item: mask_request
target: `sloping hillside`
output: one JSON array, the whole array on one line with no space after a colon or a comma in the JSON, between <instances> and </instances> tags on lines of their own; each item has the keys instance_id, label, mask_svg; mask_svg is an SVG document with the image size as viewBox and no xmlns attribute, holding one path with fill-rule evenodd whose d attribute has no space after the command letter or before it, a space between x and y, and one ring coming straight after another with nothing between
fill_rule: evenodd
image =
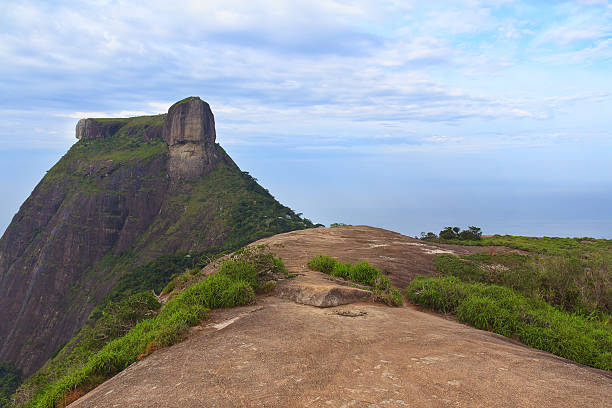
<instances>
[{"instance_id":1,"label":"sloping hillside","mask_svg":"<svg viewBox=\"0 0 612 408\"><path fill-rule=\"evenodd\" d=\"M368 300L326 308L319 308L291 301L296 290L330 292L337 288L350 288L306 267L307 260L321 252L347 262L369 260L400 285L415 274L431 272L431 258L446 251L463 255L479 249L422 242L392 232L370 227L346 227L331 229L315 229L285 233L261 240L280 256L295 278L279 282L273 295L259 298L254 306L212 311L211 318L192 330L190 338L180 344L154 352L73 403L71 407L104 407L269 406L444 407L457 406L480 407L559 407L611 407L612 379L609 372L586 367L528 347L498 335L478 330L438 315L421 311L411 305L394 309ZM210 264L205 272L212 272L216 265Z\"/></svg>"},{"instance_id":2,"label":"sloping hillside","mask_svg":"<svg viewBox=\"0 0 612 408\"><path fill-rule=\"evenodd\" d=\"M79 140L45 176L22 206L0 241L0 360L13 360L28 376L38 368L85 323L90 312L123 275L135 267L162 255L182 250L218 250L236 248L264 236L314 226L277 201L249 175L241 170L215 141L216 136L214 118L209 106L198 98L191 97L177 103L164 115L119 119L83 119L77 124L76 135Z\"/></svg>"}]
</instances>

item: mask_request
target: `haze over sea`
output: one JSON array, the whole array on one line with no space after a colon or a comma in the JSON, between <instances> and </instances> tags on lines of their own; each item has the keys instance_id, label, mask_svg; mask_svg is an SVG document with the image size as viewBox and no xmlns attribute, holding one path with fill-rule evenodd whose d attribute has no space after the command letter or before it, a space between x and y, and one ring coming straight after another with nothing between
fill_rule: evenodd
<instances>
[{"instance_id":1,"label":"haze over sea","mask_svg":"<svg viewBox=\"0 0 612 408\"><path fill-rule=\"evenodd\" d=\"M195 94L211 104L217 123L217 140L242 168L258 179L278 200L318 223L369 224L416 236L422 231L438 231L447 225L479 225L486 234L612 237L612 5L607 1L459 1L437 2L323 1L263 2L241 1L221 2L174 1L132 2L118 7L118 2L20 2L5 5L0 20L0 146L0 232L4 231L10 220L44 174L75 141L74 127L78 118L128 116L163 113L173 101Z\"/></svg>"}]
</instances>

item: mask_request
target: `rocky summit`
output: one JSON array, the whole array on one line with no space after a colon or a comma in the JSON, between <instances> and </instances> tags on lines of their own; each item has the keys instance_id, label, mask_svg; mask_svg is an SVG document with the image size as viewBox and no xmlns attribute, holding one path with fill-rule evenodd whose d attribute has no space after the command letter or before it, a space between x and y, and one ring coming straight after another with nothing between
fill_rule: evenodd
<instances>
[{"instance_id":1,"label":"rocky summit","mask_svg":"<svg viewBox=\"0 0 612 408\"><path fill-rule=\"evenodd\" d=\"M23 204L0 240L0 360L12 360L28 375L35 371L83 326L92 310L113 288L119 280L136 267L163 255L184 251L233 249L271 234L312 227L312 223L279 203L246 172L242 171L216 142L214 117L209 105L197 97L189 97L171 106L167 114L129 118L80 119L76 127L77 142L45 176Z\"/></svg>"},{"instance_id":2,"label":"rocky summit","mask_svg":"<svg viewBox=\"0 0 612 408\"><path fill-rule=\"evenodd\" d=\"M168 112L163 131L163 138L169 147L169 174L172 179L181 180L189 180L200 176L204 173L210 171L219 159L215 147L215 138L216 138L214 117L208 104L197 98L192 97L173 105Z\"/></svg>"}]
</instances>

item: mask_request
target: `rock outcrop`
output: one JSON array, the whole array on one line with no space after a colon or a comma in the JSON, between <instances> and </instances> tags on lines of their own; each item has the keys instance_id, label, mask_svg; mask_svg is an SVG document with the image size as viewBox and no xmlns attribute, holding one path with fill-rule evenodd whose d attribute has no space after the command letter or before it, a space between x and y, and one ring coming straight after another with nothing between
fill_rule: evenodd
<instances>
[{"instance_id":1,"label":"rock outcrop","mask_svg":"<svg viewBox=\"0 0 612 408\"><path fill-rule=\"evenodd\" d=\"M209 105L198 97L190 97L176 103L170 107L163 126L159 126L154 129L149 129L146 136L161 136L168 146L169 150L168 173L172 180L189 180L199 177L212 169L220 158L217 154L215 147L216 134L214 116ZM86 140L104 138L114 135L125 123L126 119L96 119L88 118L79 120L76 126L76 138Z\"/></svg>"},{"instance_id":2,"label":"rock outcrop","mask_svg":"<svg viewBox=\"0 0 612 408\"><path fill-rule=\"evenodd\" d=\"M216 142L214 117L208 104L192 96L172 106L167 115L117 119L83 119L77 123L76 136L79 140L40 182L15 216L0 241L0 360L13 360L28 376L40 367L55 350L71 338L87 320L89 313L122 276L134 267L161 255L183 250L198 250L233 247L267 235L312 226L276 200L247 174L242 172Z\"/></svg>"},{"instance_id":3,"label":"rock outcrop","mask_svg":"<svg viewBox=\"0 0 612 408\"><path fill-rule=\"evenodd\" d=\"M275 289L275 293L278 297L291 300L297 303L318 307L325 308L348 304L367 299L372 296L372 292L356 288L327 284L311 284L299 282L297 283L292 282L291 284L281 285Z\"/></svg>"},{"instance_id":4,"label":"rock outcrop","mask_svg":"<svg viewBox=\"0 0 612 408\"><path fill-rule=\"evenodd\" d=\"M77 122L76 129L76 139L96 139L111 136L117 132L125 123L118 121L109 121L105 123L95 119L82 119Z\"/></svg>"},{"instance_id":5,"label":"rock outcrop","mask_svg":"<svg viewBox=\"0 0 612 408\"><path fill-rule=\"evenodd\" d=\"M169 147L169 174L172 180L188 180L198 177L212 169L218 160L215 149L215 141L216 137L214 117L209 105L197 97L189 97L171 106L166 117L163 133L163 138Z\"/></svg>"}]
</instances>

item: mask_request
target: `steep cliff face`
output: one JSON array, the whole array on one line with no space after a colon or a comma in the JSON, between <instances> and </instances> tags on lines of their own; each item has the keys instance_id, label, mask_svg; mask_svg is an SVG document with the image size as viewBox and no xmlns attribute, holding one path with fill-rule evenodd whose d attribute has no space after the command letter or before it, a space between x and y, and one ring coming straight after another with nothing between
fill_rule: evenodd
<instances>
[{"instance_id":1,"label":"steep cliff face","mask_svg":"<svg viewBox=\"0 0 612 408\"><path fill-rule=\"evenodd\" d=\"M275 233L310 227L312 223L299 217L278 202L246 173L242 172L215 141L214 118L209 106L198 98L192 97L173 105L167 115L121 119L85 119L77 123L76 136L79 140L45 176L19 210L0 241L0 360L13 360L27 375L39 368L49 356L81 327L96 304L129 269L164 253L212 248L223 248L248 242Z\"/></svg>"},{"instance_id":2,"label":"steep cliff face","mask_svg":"<svg viewBox=\"0 0 612 408\"><path fill-rule=\"evenodd\" d=\"M213 115L208 104L195 97L190 97L173 105L169 110L163 133L163 138L169 147L169 155L168 172L172 180L188 180L198 177L212 169L219 159L216 153L215 144L216 135Z\"/></svg>"}]
</instances>

